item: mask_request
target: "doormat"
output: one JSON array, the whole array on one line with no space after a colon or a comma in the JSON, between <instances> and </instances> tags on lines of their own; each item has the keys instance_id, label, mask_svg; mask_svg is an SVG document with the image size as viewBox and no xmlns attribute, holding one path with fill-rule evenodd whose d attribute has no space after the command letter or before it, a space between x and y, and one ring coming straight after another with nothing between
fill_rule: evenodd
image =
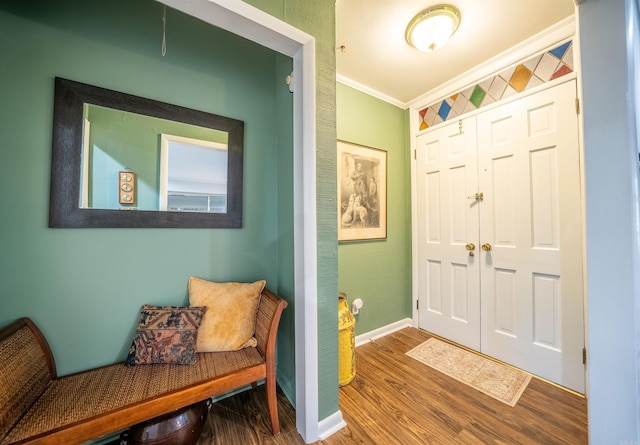
<instances>
[{"instance_id":1,"label":"doormat","mask_svg":"<svg viewBox=\"0 0 640 445\"><path fill-rule=\"evenodd\" d=\"M431 338L406 353L411 357L465 384L510 406L515 406L531 379L531 376L523 372L435 338Z\"/></svg>"}]
</instances>

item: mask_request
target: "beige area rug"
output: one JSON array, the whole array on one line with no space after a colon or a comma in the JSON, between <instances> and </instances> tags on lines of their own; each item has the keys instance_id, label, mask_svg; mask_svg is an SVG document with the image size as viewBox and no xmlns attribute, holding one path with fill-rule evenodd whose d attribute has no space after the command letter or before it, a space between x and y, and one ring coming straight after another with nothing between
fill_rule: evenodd
<instances>
[{"instance_id":1,"label":"beige area rug","mask_svg":"<svg viewBox=\"0 0 640 445\"><path fill-rule=\"evenodd\" d=\"M415 359L512 407L515 406L531 379L531 376L521 371L494 361L469 351L434 338L431 338L406 353L406 354Z\"/></svg>"}]
</instances>

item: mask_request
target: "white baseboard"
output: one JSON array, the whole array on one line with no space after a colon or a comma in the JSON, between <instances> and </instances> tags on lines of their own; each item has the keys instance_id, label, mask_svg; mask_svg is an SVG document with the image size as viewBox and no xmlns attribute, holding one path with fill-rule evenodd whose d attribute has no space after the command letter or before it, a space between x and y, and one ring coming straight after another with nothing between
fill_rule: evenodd
<instances>
[{"instance_id":1,"label":"white baseboard","mask_svg":"<svg viewBox=\"0 0 640 445\"><path fill-rule=\"evenodd\" d=\"M408 327L414 326L412 318L406 318L374 330L367 333L361 334L356 336L355 341L356 347L363 345L374 340L385 336L402 329Z\"/></svg>"},{"instance_id":2,"label":"white baseboard","mask_svg":"<svg viewBox=\"0 0 640 445\"><path fill-rule=\"evenodd\" d=\"M343 428L347 425L343 418L342 413L339 409L333 414L319 422L318 425L319 440L324 440Z\"/></svg>"}]
</instances>

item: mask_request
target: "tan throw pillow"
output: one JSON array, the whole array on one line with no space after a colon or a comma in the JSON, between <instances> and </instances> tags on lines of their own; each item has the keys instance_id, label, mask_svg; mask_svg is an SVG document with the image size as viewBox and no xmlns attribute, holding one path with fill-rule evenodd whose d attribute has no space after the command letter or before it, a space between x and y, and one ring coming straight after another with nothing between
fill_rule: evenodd
<instances>
[{"instance_id":1,"label":"tan throw pillow","mask_svg":"<svg viewBox=\"0 0 640 445\"><path fill-rule=\"evenodd\" d=\"M235 282L217 283L190 276L188 286L190 306L204 306L208 308L198 329L197 352L213 352L237 350L246 347L256 346L257 342L254 336L257 309L266 281L262 280L251 283L241 283Z\"/></svg>"}]
</instances>

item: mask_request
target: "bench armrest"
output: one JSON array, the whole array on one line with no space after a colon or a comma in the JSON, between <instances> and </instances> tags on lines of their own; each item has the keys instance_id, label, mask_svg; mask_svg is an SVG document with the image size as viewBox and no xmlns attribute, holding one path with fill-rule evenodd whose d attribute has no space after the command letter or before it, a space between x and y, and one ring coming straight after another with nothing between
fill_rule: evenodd
<instances>
[{"instance_id":1,"label":"bench armrest","mask_svg":"<svg viewBox=\"0 0 640 445\"><path fill-rule=\"evenodd\" d=\"M288 303L284 300L267 289L263 289L257 312L256 323L255 336L257 340L257 348L267 362L273 362L275 358L275 349L277 332L282 312L287 307Z\"/></svg>"},{"instance_id":2,"label":"bench armrest","mask_svg":"<svg viewBox=\"0 0 640 445\"><path fill-rule=\"evenodd\" d=\"M0 389L0 442L29 408L41 395L56 377L56 371L55 362L49 345L42 333L29 318L21 318L0 330Z\"/></svg>"}]
</instances>

